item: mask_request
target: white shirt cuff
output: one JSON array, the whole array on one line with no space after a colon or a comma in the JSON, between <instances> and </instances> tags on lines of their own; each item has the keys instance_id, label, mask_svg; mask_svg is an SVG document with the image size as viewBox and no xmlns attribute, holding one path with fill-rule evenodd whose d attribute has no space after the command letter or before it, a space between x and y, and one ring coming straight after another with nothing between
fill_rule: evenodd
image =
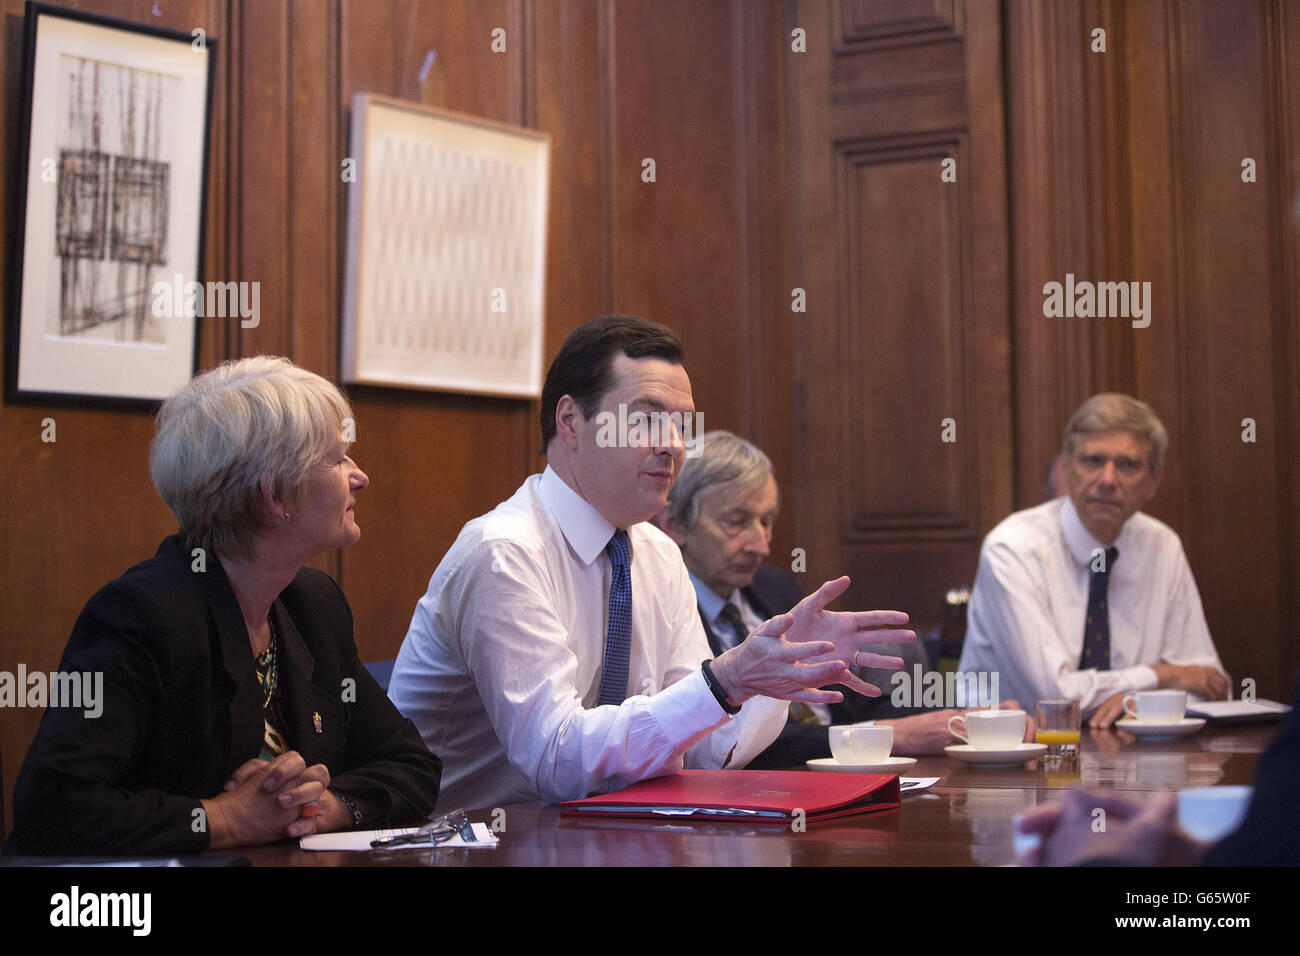
<instances>
[{"instance_id":1,"label":"white shirt cuff","mask_svg":"<svg viewBox=\"0 0 1300 956\"><path fill-rule=\"evenodd\" d=\"M654 695L650 700L654 715L667 738L675 744L693 739L724 724L730 719L707 686L702 671L697 669L689 675Z\"/></svg>"},{"instance_id":2,"label":"white shirt cuff","mask_svg":"<svg viewBox=\"0 0 1300 956\"><path fill-rule=\"evenodd\" d=\"M1153 668L1145 665L1134 666L1134 671L1138 672L1138 678L1135 682L1135 691L1141 691L1153 690L1158 688L1158 677Z\"/></svg>"}]
</instances>

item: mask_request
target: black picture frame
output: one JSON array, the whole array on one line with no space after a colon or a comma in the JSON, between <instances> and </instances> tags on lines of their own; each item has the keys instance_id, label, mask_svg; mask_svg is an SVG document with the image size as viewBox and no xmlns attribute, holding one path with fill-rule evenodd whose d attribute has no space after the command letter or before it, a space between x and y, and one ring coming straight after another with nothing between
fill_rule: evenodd
<instances>
[{"instance_id":1,"label":"black picture frame","mask_svg":"<svg viewBox=\"0 0 1300 956\"><path fill-rule=\"evenodd\" d=\"M19 142L14 171L5 344L5 400L9 403L152 406L194 375L198 359L198 318L184 313L159 316L158 282L202 283L211 111L218 42L200 29L187 33L28 0L25 11Z\"/></svg>"}]
</instances>

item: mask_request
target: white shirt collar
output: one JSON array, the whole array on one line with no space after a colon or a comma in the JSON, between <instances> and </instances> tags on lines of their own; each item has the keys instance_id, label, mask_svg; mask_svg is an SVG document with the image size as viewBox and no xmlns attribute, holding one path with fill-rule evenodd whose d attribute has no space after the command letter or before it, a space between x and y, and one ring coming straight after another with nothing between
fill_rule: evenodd
<instances>
[{"instance_id":1,"label":"white shirt collar","mask_svg":"<svg viewBox=\"0 0 1300 956\"><path fill-rule=\"evenodd\" d=\"M713 589L688 570L689 577L696 593L698 605L708 621L715 622L728 601L733 604L739 609L741 607L739 590L734 590L731 596L727 599L720 598Z\"/></svg>"},{"instance_id":2,"label":"white shirt collar","mask_svg":"<svg viewBox=\"0 0 1300 956\"><path fill-rule=\"evenodd\" d=\"M1091 534L1083 524L1071 499L1067 496L1062 499L1061 512L1061 527L1066 544L1071 554L1080 565L1090 565L1096 550L1106 551L1106 547ZM1125 523L1112 546L1116 548L1121 556L1125 552L1130 535L1129 526L1131 518ZM1118 558L1115 565L1119 566Z\"/></svg>"},{"instance_id":3,"label":"white shirt collar","mask_svg":"<svg viewBox=\"0 0 1300 956\"><path fill-rule=\"evenodd\" d=\"M568 485L548 465L541 478L538 487L538 496L555 519L569 545L584 564L589 565L602 553L617 529L606 519L585 499Z\"/></svg>"}]
</instances>

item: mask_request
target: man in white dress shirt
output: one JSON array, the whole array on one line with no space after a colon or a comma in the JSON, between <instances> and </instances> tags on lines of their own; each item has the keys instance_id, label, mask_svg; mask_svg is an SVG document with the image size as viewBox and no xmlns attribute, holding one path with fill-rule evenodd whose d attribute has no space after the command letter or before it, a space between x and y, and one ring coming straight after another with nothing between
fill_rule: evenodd
<instances>
[{"instance_id":1,"label":"man in white dress shirt","mask_svg":"<svg viewBox=\"0 0 1300 956\"><path fill-rule=\"evenodd\" d=\"M991 531L982 545L959 671L998 671L1001 692L1032 707L1037 699L1077 698L1092 727L1105 728L1123 715L1122 700L1127 693L1158 688L1183 689L1198 699L1225 699L1231 687L1211 639L1198 592L1179 538L1168 526L1138 510L1154 496L1161 479L1168 434L1148 405L1123 394L1106 393L1093 396L1078 409L1066 428L1063 448L1068 495L1010 516Z\"/></svg>"},{"instance_id":2,"label":"man in white dress shirt","mask_svg":"<svg viewBox=\"0 0 1300 956\"><path fill-rule=\"evenodd\" d=\"M668 328L633 316L603 316L574 330L551 365L542 396L542 435L549 465L543 474L530 476L510 500L467 524L435 572L415 612L392 675L390 697L445 762L438 807L481 808L534 800L556 802L611 790L680 769L741 767L776 737L785 721L789 701L839 703L842 693L814 689L837 683L874 697L880 691L850 672L850 664L896 668L902 661L865 651L872 644L914 639L899 611L829 612L823 608L849 585L847 577L828 583L790 612L768 620L741 645L712 660L678 546L646 520L661 510L686 454L678 424L695 411L680 342ZM649 431L649 443L635 440L636 430L608 428L619 417L667 424Z\"/></svg>"}]
</instances>

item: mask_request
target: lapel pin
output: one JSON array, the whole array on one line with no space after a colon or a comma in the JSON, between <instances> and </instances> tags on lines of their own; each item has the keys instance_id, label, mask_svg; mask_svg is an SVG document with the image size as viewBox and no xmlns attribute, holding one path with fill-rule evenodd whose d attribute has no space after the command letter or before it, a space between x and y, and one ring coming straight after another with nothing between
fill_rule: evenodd
<instances>
[{"instance_id":1,"label":"lapel pin","mask_svg":"<svg viewBox=\"0 0 1300 956\"><path fill-rule=\"evenodd\" d=\"M322 725L322 719L319 712L313 712L313 721L314 729L317 734L323 734Z\"/></svg>"}]
</instances>

